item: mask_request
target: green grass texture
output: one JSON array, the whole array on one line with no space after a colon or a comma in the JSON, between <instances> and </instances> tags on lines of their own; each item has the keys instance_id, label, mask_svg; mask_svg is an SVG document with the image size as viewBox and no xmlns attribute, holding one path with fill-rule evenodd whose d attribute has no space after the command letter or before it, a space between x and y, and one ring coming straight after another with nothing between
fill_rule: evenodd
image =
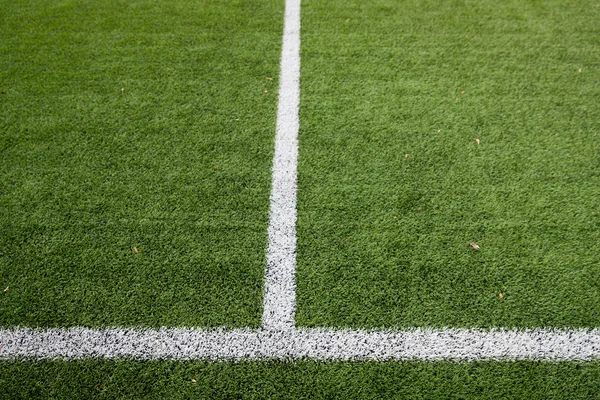
<instances>
[{"instance_id":1,"label":"green grass texture","mask_svg":"<svg viewBox=\"0 0 600 400\"><path fill-rule=\"evenodd\" d=\"M250 363L146 362L89 360L74 362L20 362L0 363L0 396L12 399L192 399L291 399L532 399L598 399L598 388L600 384L600 363L545 363L523 362L430 363L410 362L395 363L301 362L293 363L268 362Z\"/></svg>"},{"instance_id":2,"label":"green grass texture","mask_svg":"<svg viewBox=\"0 0 600 400\"><path fill-rule=\"evenodd\" d=\"M432 327L600 327L600 50L600 4L596 1L412 1L304 0L302 12L302 50L298 216L298 325L361 328L425 326ZM475 242L481 249L477 251L466 243Z\"/></svg>"},{"instance_id":3,"label":"green grass texture","mask_svg":"<svg viewBox=\"0 0 600 400\"><path fill-rule=\"evenodd\" d=\"M0 225L0 326L132 326L203 326L256 327L260 324L277 94L284 4L278 1L85 1L0 1L0 7Z\"/></svg>"}]
</instances>

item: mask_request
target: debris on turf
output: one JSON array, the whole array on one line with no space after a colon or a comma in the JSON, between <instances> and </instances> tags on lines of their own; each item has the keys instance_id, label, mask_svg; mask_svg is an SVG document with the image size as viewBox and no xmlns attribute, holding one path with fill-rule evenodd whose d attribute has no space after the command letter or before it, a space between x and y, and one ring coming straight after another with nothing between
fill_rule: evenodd
<instances>
[{"instance_id":1,"label":"debris on turf","mask_svg":"<svg viewBox=\"0 0 600 400\"><path fill-rule=\"evenodd\" d=\"M478 244L474 242L468 242L468 243L472 248L476 250L480 250L480 248Z\"/></svg>"}]
</instances>

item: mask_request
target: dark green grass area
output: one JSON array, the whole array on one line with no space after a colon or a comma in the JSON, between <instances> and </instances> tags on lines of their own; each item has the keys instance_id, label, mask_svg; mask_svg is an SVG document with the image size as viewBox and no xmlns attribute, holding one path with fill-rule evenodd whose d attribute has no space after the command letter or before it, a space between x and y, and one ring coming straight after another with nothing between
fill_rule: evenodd
<instances>
[{"instance_id":1,"label":"dark green grass area","mask_svg":"<svg viewBox=\"0 0 600 400\"><path fill-rule=\"evenodd\" d=\"M0 326L31 326L114 325L258 326L260 322L265 251L283 10L279 1L7 1L1 0L0 10Z\"/></svg>"},{"instance_id":2,"label":"dark green grass area","mask_svg":"<svg viewBox=\"0 0 600 400\"><path fill-rule=\"evenodd\" d=\"M596 1L353 1L307 0L303 2L303 26L298 220L298 325L315 326L374 327L440 326L489 327L600 326L600 35L600 4ZM475 242L482 248L477 252L466 243Z\"/></svg>"},{"instance_id":3,"label":"dark green grass area","mask_svg":"<svg viewBox=\"0 0 600 400\"><path fill-rule=\"evenodd\" d=\"M600 364L515 362L441 363L406 362L402 363L350 363L346 362L324 363L311 362L283 363L265 362L259 363L140 362L124 361L90 361L75 362L20 362L0 363L0 397L14 399L44 398L53 399L177 399L264 398L367 399L399 398L406 399L595 399L599 398L600 376Z\"/></svg>"}]
</instances>

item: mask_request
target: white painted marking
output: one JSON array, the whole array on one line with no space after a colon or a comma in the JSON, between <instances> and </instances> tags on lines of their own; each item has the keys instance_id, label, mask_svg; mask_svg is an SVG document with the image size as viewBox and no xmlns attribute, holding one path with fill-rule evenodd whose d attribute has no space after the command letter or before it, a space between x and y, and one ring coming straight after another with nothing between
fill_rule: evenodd
<instances>
[{"instance_id":1,"label":"white painted marking","mask_svg":"<svg viewBox=\"0 0 600 400\"><path fill-rule=\"evenodd\" d=\"M372 330L294 329L295 300L296 202L297 182L299 81L300 53L300 0L287 0L286 4L274 162L264 300L263 328L259 330L242 329L232 330L216 329L162 328L157 330L138 328L61 328L43 329L21 328L0 328L0 360L23 359L52 359L113 358L234 361L243 360L286 360L309 359L326 361L341 360L383 361L404 360L447 360L464 361L487 360L589 361L600 359L600 329L548 329L516 330L438 329L418 328L407 330Z\"/></svg>"},{"instance_id":2,"label":"white painted marking","mask_svg":"<svg viewBox=\"0 0 600 400\"><path fill-rule=\"evenodd\" d=\"M272 190L270 200L270 221L268 229L269 242L266 259L262 328L269 330L289 330L294 328L295 304L296 230L296 206L299 115L300 37L300 0L287 0L286 4L281 62L279 100L276 129L275 148L273 167Z\"/></svg>"},{"instance_id":3,"label":"white painted marking","mask_svg":"<svg viewBox=\"0 0 600 400\"><path fill-rule=\"evenodd\" d=\"M307 359L327 361L340 360L360 360L364 361L422 360L431 361L448 360L461 361L494 360L585 361L600 360L600 329L475 330L459 329L428 329L368 331L352 330L311 329L277 331L269 330L207 330L180 328L162 328L158 330L135 328L102 328L94 329L77 327L75 328L34 329L24 328L0 329L0 359L52 359L113 358L234 361L245 360L288 360Z\"/></svg>"}]
</instances>

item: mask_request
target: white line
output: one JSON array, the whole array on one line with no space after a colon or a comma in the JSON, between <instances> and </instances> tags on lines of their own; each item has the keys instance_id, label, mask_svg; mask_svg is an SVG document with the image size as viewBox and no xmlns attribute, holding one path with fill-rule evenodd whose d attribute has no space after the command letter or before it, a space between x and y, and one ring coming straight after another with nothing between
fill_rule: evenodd
<instances>
[{"instance_id":1,"label":"white line","mask_svg":"<svg viewBox=\"0 0 600 400\"><path fill-rule=\"evenodd\" d=\"M296 202L297 180L298 139L299 119L298 115L299 101L300 50L300 0L286 0L280 76L279 103L276 128L275 149L273 167L272 190L270 200L270 221L268 229L269 242L266 259L262 328L269 330L289 330L294 328L295 300L296 233Z\"/></svg>"},{"instance_id":2,"label":"white line","mask_svg":"<svg viewBox=\"0 0 600 400\"><path fill-rule=\"evenodd\" d=\"M555 329L509 330L427 329L372 331L317 329L307 329L280 331L266 330L208 330L177 328L164 328L157 330L134 328L102 328L94 329L75 327L77 328L32 329L26 328L0 329L0 359L36 359L129 358L145 360L157 359L233 361L248 360L288 360L307 359L327 361L340 360L382 361L409 360L437 361L442 360L464 361L487 360L591 361L600 359L600 329Z\"/></svg>"},{"instance_id":3,"label":"white line","mask_svg":"<svg viewBox=\"0 0 600 400\"><path fill-rule=\"evenodd\" d=\"M300 0L287 0L286 5L280 80L280 86L270 212L269 241L267 253L263 319L263 328L259 330L242 329L234 330L217 329L163 328L156 330L133 327L31 329L33 328L0 328L0 360L23 359L52 359L113 358L234 361L245 360L288 360L307 359L327 361L340 360L384 361L403 360L422 360L426 361L449 360L460 361L493 360L584 361L600 360L600 329L546 329L516 330L438 329L418 328L406 330L373 330L295 329L294 316L295 312L296 214L300 46Z\"/></svg>"}]
</instances>

